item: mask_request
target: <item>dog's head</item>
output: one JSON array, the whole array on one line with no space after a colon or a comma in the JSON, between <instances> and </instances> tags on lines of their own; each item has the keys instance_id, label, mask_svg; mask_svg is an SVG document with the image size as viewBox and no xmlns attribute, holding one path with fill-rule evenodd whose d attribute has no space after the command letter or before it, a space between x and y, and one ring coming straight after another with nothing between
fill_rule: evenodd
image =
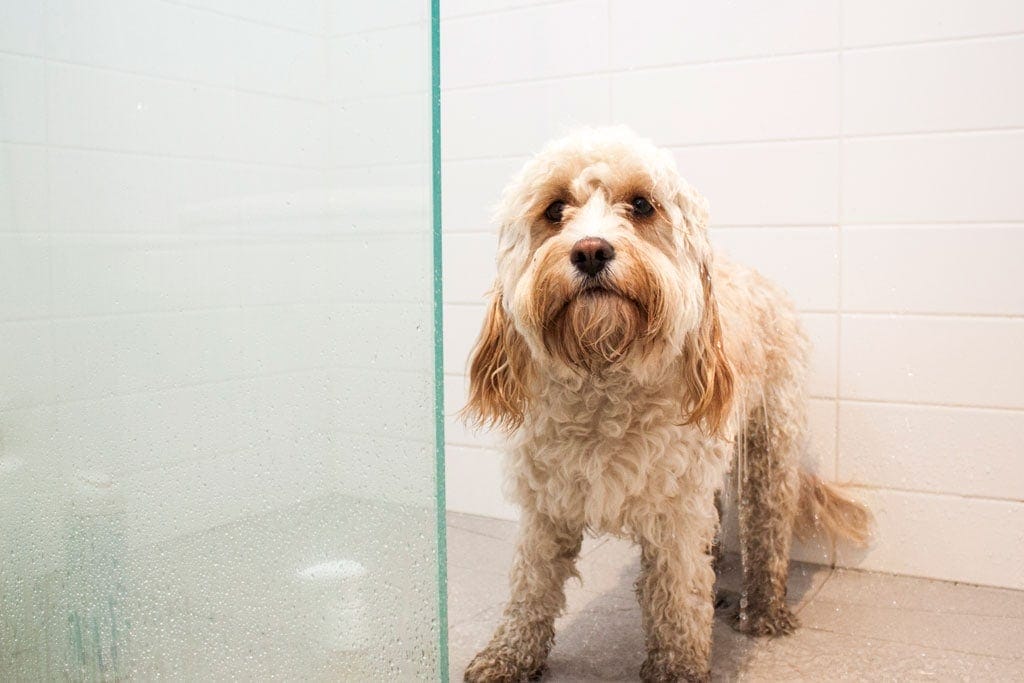
<instances>
[{"instance_id":1,"label":"dog's head","mask_svg":"<svg viewBox=\"0 0 1024 683\"><path fill-rule=\"evenodd\" d=\"M722 352L718 314L711 281L711 251L706 233L706 202L678 175L671 155L623 128L587 129L550 144L521 170L506 189L498 213L500 232L497 277L487 318L472 358L470 397L466 412L478 421L518 426L529 403L531 387L538 377L605 372L611 368L632 373L642 381L664 381L666 372L675 372L686 389L686 420L716 429L725 415L733 377Z\"/></svg>"}]
</instances>

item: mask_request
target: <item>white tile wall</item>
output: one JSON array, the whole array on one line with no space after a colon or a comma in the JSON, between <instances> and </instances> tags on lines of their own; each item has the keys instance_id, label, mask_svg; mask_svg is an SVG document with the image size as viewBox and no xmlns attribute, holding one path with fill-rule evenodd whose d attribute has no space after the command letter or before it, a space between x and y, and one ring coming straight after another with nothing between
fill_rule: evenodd
<instances>
[{"instance_id":1,"label":"white tile wall","mask_svg":"<svg viewBox=\"0 0 1024 683\"><path fill-rule=\"evenodd\" d=\"M495 14L483 14L447 21L445 35L446 49L452 57L444 66L446 88L450 89L524 80L531 80L589 73L606 69L608 61L608 29L606 0L578 0L571 2L526 8ZM518 57L514 60L502 58L518 51ZM529 45L531 49L519 51L522 45Z\"/></svg>"},{"instance_id":2,"label":"white tile wall","mask_svg":"<svg viewBox=\"0 0 1024 683\"><path fill-rule=\"evenodd\" d=\"M1024 101L1016 67L1024 58L1024 4L1010 0L789 0L774 3L620 0L604 3L497 0L485 3L444 3L442 29L447 399L450 416L465 399L465 363L483 314L483 295L492 280L494 227L488 220L506 179L544 142L573 124L627 123L674 152L682 172L710 201L713 240L722 251L759 269L789 289L815 345L811 379L811 441L804 462L825 476L854 482L880 518L874 546L866 553L807 546L798 555L854 566L1019 588L1024 505L1021 501L1024 395L1024 276L1015 262L1024 251ZM449 500L452 508L505 517L515 512L495 502L501 483L495 455L500 436L469 431L449 417Z\"/></svg>"},{"instance_id":3,"label":"white tile wall","mask_svg":"<svg viewBox=\"0 0 1024 683\"><path fill-rule=\"evenodd\" d=\"M1024 7L1014 0L980 0L973 2L962 0L858 0L842 2L844 45L853 46L889 44L1019 33L1024 30Z\"/></svg>"},{"instance_id":4,"label":"white tile wall","mask_svg":"<svg viewBox=\"0 0 1024 683\"><path fill-rule=\"evenodd\" d=\"M836 224L838 217L838 175L839 143L833 139L820 141L774 142L753 144L696 146L676 148L675 155L680 171L708 200L712 214L712 224L716 226L751 226L772 225L783 226Z\"/></svg>"},{"instance_id":5,"label":"white tile wall","mask_svg":"<svg viewBox=\"0 0 1024 683\"><path fill-rule=\"evenodd\" d=\"M43 64L37 60L20 56L0 54L0 122L4 122L0 136L5 142L41 143L45 141L46 129L46 90Z\"/></svg>"},{"instance_id":6,"label":"white tile wall","mask_svg":"<svg viewBox=\"0 0 1024 683\"><path fill-rule=\"evenodd\" d=\"M1024 252L1024 226L960 225L907 227L891 226L848 226L843 229L842 266L844 274L842 296L844 307L851 311L1005 315L1012 316L1024 315L1024 288L1020 287L1019 258Z\"/></svg>"},{"instance_id":7,"label":"white tile wall","mask_svg":"<svg viewBox=\"0 0 1024 683\"><path fill-rule=\"evenodd\" d=\"M1024 408L1024 363L1020 363L1020 351L1024 346L1024 319L969 317L844 315L842 322L842 351L840 369L840 395L850 398L995 407Z\"/></svg>"},{"instance_id":8,"label":"white tile wall","mask_svg":"<svg viewBox=\"0 0 1024 683\"><path fill-rule=\"evenodd\" d=\"M837 135L839 128L839 101L827 94L837 92L839 85L839 60L835 53L764 60L694 65L665 69L627 71L612 76L612 120L643 131L665 145L678 145L775 139L819 138ZM757 111L756 117L736 116L737 111ZM659 105L651 106L651 99L656 98Z\"/></svg>"},{"instance_id":9,"label":"white tile wall","mask_svg":"<svg viewBox=\"0 0 1024 683\"><path fill-rule=\"evenodd\" d=\"M565 80L474 89L444 91L442 113L445 133L442 137L443 154L446 159L473 159L524 155L539 148L547 140L578 125L609 122L608 92L609 86L607 77L584 77ZM442 84L449 67L442 56Z\"/></svg>"},{"instance_id":10,"label":"white tile wall","mask_svg":"<svg viewBox=\"0 0 1024 683\"><path fill-rule=\"evenodd\" d=\"M839 305L839 230L833 227L816 227L798 228L752 227L748 228L720 228L712 230L712 241L720 251L734 261L753 267L785 288L799 309L809 311L834 311Z\"/></svg>"},{"instance_id":11,"label":"white tile wall","mask_svg":"<svg viewBox=\"0 0 1024 683\"><path fill-rule=\"evenodd\" d=\"M1024 94L1010 65L1024 62L1024 37L1008 37L949 44L928 44L854 51L844 55L843 94L842 98L844 133L853 135L1015 127L1024 126ZM878 101L886 102L886 107L878 107Z\"/></svg>"},{"instance_id":12,"label":"white tile wall","mask_svg":"<svg viewBox=\"0 0 1024 683\"><path fill-rule=\"evenodd\" d=\"M1020 495L1019 456L1024 448L1024 412L975 408L956 408L865 402L845 402L840 406L839 417L842 426L840 449L849 456L842 460L839 478L870 486L1016 500Z\"/></svg>"},{"instance_id":13,"label":"white tile wall","mask_svg":"<svg viewBox=\"0 0 1024 683\"><path fill-rule=\"evenodd\" d=\"M908 137L861 138L846 140L843 144L842 193L844 223L972 223L986 221L1022 222L1024 210L1017 180L1024 171L1024 131L982 131L950 134L932 134Z\"/></svg>"},{"instance_id":14,"label":"white tile wall","mask_svg":"<svg viewBox=\"0 0 1024 683\"><path fill-rule=\"evenodd\" d=\"M720 3L712 8L699 0L668 2L661 0L611 0L610 22L612 66L624 69L685 63L703 62L830 50L838 47L838 28L839 0L785 0L768 5L754 0Z\"/></svg>"}]
</instances>

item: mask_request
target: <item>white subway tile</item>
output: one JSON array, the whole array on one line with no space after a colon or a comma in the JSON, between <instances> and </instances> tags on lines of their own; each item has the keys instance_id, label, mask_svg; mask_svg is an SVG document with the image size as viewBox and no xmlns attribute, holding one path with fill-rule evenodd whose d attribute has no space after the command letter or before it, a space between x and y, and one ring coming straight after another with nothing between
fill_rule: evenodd
<instances>
[{"instance_id":1,"label":"white subway tile","mask_svg":"<svg viewBox=\"0 0 1024 683\"><path fill-rule=\"evenodd\" d=\"M1024 126L1024 90L1019 87L1015 71L1006 65L1024 63L1024 36L979 41L920 45L851 52L843 56L843 129L846 134L869 134L1014 127Z\"/></svg>"},{"instance_id":2,"label":"white subway tile","mask_svg":"<svg viewBox=\"0 0 1024 683\"><path fill-rule=\"evenodd\" d=\"M674 150L680 171L709 201L711 226L734 225L762 226L767 225L830 225L838 222L838 182L839 158L838 141L805 141L750 145L702 146L678 148Z\"/></svg>"},{"instance_id":3,"label":"white subway tile","mask_svg":"<svg viewBox=\"0 0 1024 683\"><path fill-rule=\"evenodd\" d=\"M808 422L809 438L807 448L800 462L803 468L816 474L822 478L831 481L837 479L836 464L836 439L837 421L836 401L827 399L810 399L808 405Z\"/></svg>"},{"instance_id":4,"label":"white subway tile","mask_svg":"<svg viewBox=\"0 0 1024 683\"><path fill-rule=\"evenodd\" d=\"M433 283L432 235L426 232L418 234L381 236L371 239L361 238L346 239L324 244L321 248L325 255L327 280L324 291L337 291L346 301L365 302L409 302L426 305L433 300Z\"/></svg>"},{"instance_id":5,"label":"white subway tile","mask_svg":"<svg viewBox=\"0 0 1024 683\"><path fill-rule=\"evenodd\" d=\"M115 0L98 5L80 0L53 0L50 7L49 57L65 62L124 70L154 76L312 99L320 99L326 77L326 53L323 39L244 21L217 13L201 11L175 3L148 1Z\"/></svg>"},{"instance_id":6,"label":"white subway tile","mask_svg":"<svg viewBox=\"0 0 1024 683\"><path fill-rule=\"evenodd\" d=\"M350 328L346 335L341 327L333 319L334 307L327 303L310 303L282 306L254 306L243 309L241 337L245 342L246 350L258 374L272 374L319 368L335 363L339 358L338 348L346 345L348 337L364 333ZM382 356L388 355L382 350Z\"/></svg>"},{"instance_id":7,"label":"white subway tile","mask_svg":"<svg viewBox=\"0 0 1024 683\"><path fill-rule=\"evenodd\" d=\"M430 5L420 0L391 0L387 2L351 2L347 0L327 0L329 17L328 21L330 35L342 35L418 22L428 22L430 18ZM442 2L442 13L449 2Z\"/></svg>"},{"instance_id":8,"label":"white subway tile","mask_svg":"<svg viewBox=\"0 0 1024 683\"><path fill-rule=\"evenodd\" d=\"M1018 455L1024 450L1024 412L908 405L840 402L840 479L877 487L965 495L1016 499L1020 497L1020 482L1024 481L1024 467Z\"/></svg>"},{"instance_id":9,"label":"white subway tile","mask_svg":"<svg viewBox=\"0 0 1024 683\"><path fill-rule=\"evenodd\" d=\"M22 318L48 317L52 311L51 271L52 259L50 240L48 236L31 234L5 235L0 232L0 320Z\"/></svg>"},{"instance_id":10,"label":"white subway tile","mask_svg":"<svg viewBox=\"0 0 1024 683\"><path fill-rule=\"evenodd\" d=\"M38 59L0 54L0 141L27 143L42 143L46 141L46 113L47 109L45 67L44 62Z\"/></svg>"},{"instance_id":11,"label":"white subway tile","mask_svg":"<svg viewBox=\"0 0 1024 683\"><path fill-rule=\"evenodd\" d=\"M487 309L485 305L474 306L464 305L445 305L444 310L444 364L446 373L464 373L468 371L470 355L481 330Z\"/></svg>"},{"instance_id":12,"label":"white subway tile","mask_svg":"<svg viewBox=\"0 0 1024 683\"><path fill-rule=\"evenodd\" d=\"M590 73L607 68L608 62L608 10L606 0L578 0L571 2L532 6L520 10L474 16L446 22L442 47L448 59L442 61L442 83L444 88L452 88Z\"/></svg>"},{"instance_id":13,"label":"white subway tile","mask_svg":"<svg viewBox=\"0 0 1024 683\"><path fill-rule=\"evenodd\" d=\"M994 132L988 133L926 135L919 137L845 140L843 144L843 165L842 186L844 223L1015 221L1024 218L1024 198L1018 179L1024 175L1024 132Z\"/></svg>"},{"instance_id":14,"label":"white subway tile","mask_svg":"<svg viewBox=\"0 0 1024 683\"><path fill-rule=\"evenodd\" d=\"M432 308L426 304L391 303L331 303L332 328L331 335L337 348L330 351L339 366L378 367L383 369L414 370L433 367L435 352L433 341L434 325Z\"/></svg>"},{"instance_id":15,"label":"white subway tile","mask_svg":"<svg viewBox=\"0 0 1024 683\"><path fill-rule=\"evenodd\" d=\"M490 449L469 448L461 446L450 446L446 451L446 501L448 510L496 518L513 520L518 518L518 509L507 501L502 491L503 473L502 455L498 452Z\"/></svg>"},{"instance_id":16,"label":"white subway tile","mask_svg":"<svg viewBox=\"0 0 1024 683\"><path fill-rule=\"evenodd\" d=\"M230 158L250 162L299 166L313 168L326 168L329 158L329 110L327 105L248 93L237 93L238 118L218 121L216 127L233 138L238 148Z\"/></svg>"},{"instance_id":17,"label":"white subway tile","mask_svg":"<svg viewBox=\"0 0 1024 683\"><path fill-rule=\"evenodd\" d=\"M844 227L842 237L843 307L848 310L862 312L901 312L1023 315L1024 311L1024 290L1018 268L1020 255L1024 253L1024 227L1003 227L959 225L926 227Z\"/></svg>"},{"instance_id":18,"label":"white subway tile","mask_svg":"<svg viewBox=\"0 0 1024 683\"><path fill-rule=\"evenodd\" d=\"M442 206L444 214L444 228L445 232L491 230L496 233L498 226L492 222L494 210L500 200L503 189L524 163L524 159L498 159L494 160L442 161Z\"/></svg>"},{"instance_id":19,"label":"white subway tile","mask_svg":"<svg viewBox=\"0 0 1024 683\"><path fill-rule=\"evenodd\" d=\"M800 310L836 310L838 306L839 273L838 254L838 228L815 227L811 228L735 228L713 229L711 233L712 242L737 263L754 268L784 288Z\"/></svg>"},{"instance_id":20,"label":"white subway tile","mask_svg":"<svg viewBox=\"0 0 1024 683\"><path fill-rule=\"evenodd\" d=\"M0 50L9 52L41 56L45 55L46 43L46 23L46 2L5 2L0 5Z\"/></svg>"},{"instance_id":21,"label":"white subway tile","mask_svg":"<svg viewBox=\"0 0 1024 683\"><path fill-rule=\"evenodd\" d=\"M242 243L237 250L237 264L242 277L244 301L251 304L284 303L329 299L357 303L428 303L431 299L433 290L431 248L431 234L426 233L413 235L383 235L376 238L350 237L293 243L254 239Z\"/></svg>"},{"instance_id":22,"label":"white subway tile","mask_svg":"<svg viewBox=\"0 0 1024 683\"><path fill-rule=\"evenodd\" d=\"M137 392L178 387L242 377L257 371L243 336L242 313L236 309L205 312L125 316L59 320L52 323L58 400L97 399Z\"/></svg>"},{"instance_id":23,"label":"white subway tile","mask_svg":"<svg viewBox=\"0 0 1024 683\"><path fill-rule=\"evenodd\" d=\"M1014 408L1024 408L1024 356L1019 352L1024 346L1024 319L996 319L844 315L842 323L842 345L840 376L840 396L847 398Z\"/></svg>"},{"instance_id":24,"label":"white subway tile","mask_svg":"<svg viewBox=\"0 0 1024 683\"><path fill-rule=\"evenodd\" d=\"M235 244L233 272L239 283L238 295L242 303L250 305L294 303L314 299L345 297L354 300L359 296L348 296L349 292L341 282L349 278L353 286L362 286L353 274L342 270L351 263L358 264L358 257L352 259L350 252L358 253L369 248L360 242L346 240L336 244L329 242L280 242L270 239L250 238Z\"/></svg>"},{"instance_id":25,"label":"white subway tile","mask_svg":"<svg viewBox=\"0 0 1024 683\"><path fill-rule=\"evenodd\" d=\"M54 232L101 233L175 233L180 235L259 233L270 218L292 223L287 233L308 232L310 218L293 206L302 192L323 185L324 179L318 170L224 162L134 155L103 151L57 149L49 151L51 209Z\"/></svg>"},{"instance_id":26,"label":"white subway tile","mask_svg":"<svg viewBox=\"0 0 1024 683\"><path fill-rule=\"evenodd\" d=\"M48 151L42 147L0 144L0 232L17 233L42 233L49 229L49 203L47 197L48 171Z\"/></svg>"},{"instance_id":27,"label":"white subway tile","mask_svg":"<svg viewBox=\"0 0 1024 683\"><path fill-rule=\"evenodd\" d=\"M92 401L81 401L56 406L55 426L47 436L49 443L44 447L41 441L33 447L51 449L55 457L66 462L74 462L79 468L124 472L167 466L184 460L215 457L230 451L242 450L252 443L253 436L262 426L253 417L252 396L257 386L255 380L240 380L152 393L113 397ZM185 433L189 436L184 444L182 437Z\"/></svg>"},{"instance_id":28,"label":"white subway tile","mask_svg":"<svg viewBox=\"0 0 1024 683\"><path fill-rule=\"evenodd\" d=\"M413 94L372 100L330 105L330 163L335 166L363 166L406 163L427 163L431 157L430 133L431 129L430 100L428 94Z\"/></svg>"},{"instance_id":29,"label":"white subway tile","mask_svg":"<svg viewBox=\"0 0 1024 683\"><path fill-rule=\"evenodd\" d=\"M118 238L55 236L53 251L53 311L63 316L88 315L134 311L173 310L226 305L237 301L241 284L231 249L197 242L137 239L132 237Z\"/></svg>"},{"instance_id":30,"label":"white subway tile","mask_svg":"<svg viewBox=\"0 0 1024 683\"><path fill-rule=\"evenodd\" d=\"M838 359L837 354L838 316L834 314L805 313L800 315L801 322L812 346L811 350L808 383L808 390L811 396L820 398L836 396L837 384L836 376Z\"/></svg>"},{"instance_id":31,"label":"white subway tile","mask_svg":"<svg viewBox=\"0 0 1024 683\"><path fill-rule=\"evenodd\" d=\"M444 157L448 159L478 158L496 156L520 156L537 152L543 144L577 126L609 123L608 78L603 76L571 79L554 82L508 86L468 91L447 92L442 110L442 142Z\"/></svg>"},{"instance_id":32,"label":"white subway tile","mask_svg":"<svg viewBox=\"0 0 1024 683\"><path fill-rule=\"evenodd\" d=\"M3 372L0 372L0 411L33 406L52 405L56 396L56 375L54 367L57 352L54 342L54 332L50 321L0 322L0 359L4 359Z\"/></svg>"},{"instance_id":33,"label":"white subway tile","mask_svg":"<svg viewBox=\"0 0 1024 683\"><path fill-rule=\"evenodd\" d=\"M49 96L51 102L62 102L64 106L49 108L48 120L50 141L57 145L146 153L319 167L326 165L327 114L326 105L297 101L85 68L56 65L49 68Z\"/></svg>"},{"instance_id":34,"label":"white subway tile","mask_svg":"<svg viewBox=\"0 0 1024 683\"><path fill-rule=\"evenodd\" d=\"M869 45L944 39L992 34L1012 33L1024 31L1024 6L1015 0L980 0L969 2L962 0L858 0L854 2L843 2L843 43L848 46Z\"/></svg>"},{"instance_id":35,"label":"white subway tile","mask_svg":"<svg viewBox=\"0 0 1024 683\"><path fill-rule=\"evenodd\" d=\"M328 91L333 100L342 101L429 91L431 81L429 70L430 38L429 27L425 25L413 25L329 38L329 56Z\"/></svg>"},{"instance_id":36,"label":"white subway tile","mask_svg":"<svg viewBox=\"0 0 1024 683\"><path fill-rule=\"evenodd\" d=\"M1024 574L1019 570L1024 563L1024 509L1023 503L960 498L952 496L894 491L861 489L856 493L871 509L877 522L872 545L866 550L840 546L836 561L841 566L1018 589L1024 588Z\"/></svg>"},{"instance_id":37,"label":"white subway tile","mask_svg":"<svg viewBox=\"0 0 1024 683\"><path fill-rule=\"evenodd\" d=\"M486 294L492 287L496 274L495 256L497 249L497 235L490 233L481 234L447 234L444 238L444 265L449 274L445 279L444 297L446 302L473 304L480 304L487 300Z\"/></svg>"},{"instance_id":38,"label":"white subway tile","mask_svg":"<svg viewBox=\"0 0 1024 683\"><path fill-rule=\"evenodd\" d=\"M441 14L442 20L458 16L470 14L478 14L494 12L501 12L526 6L555 2L560 0L448 0L441 4Z\"/></svg>"},{"instance_id":39,"label":"white subway tile","mask_svg":"<svg viewBox=\"0 0 1024 683\"><path fill-rule=\"evenodd\" d=\"M836 49L839 45L839 0L784 0L767 4L752 0L723 3L712 3L695 0L668 2L661 0L611 0L611 51L613 68L623 68L728 59Z\"/></svg>"},{"instance_id":40,"label":"white subway tile","mask_svg":"<svg viewBox=\"0 0 1024 683\"><path fill-rule=\"evenodd\" d=\"M406 439L415 439L420 436L433 436L432 429L424 435L424 425L434 426L433 370L423 368L413 371L392 371L375 368L331 368L326 372L333 390L332 410L343 416L347 431Z\"/></svg>"},{"instance_id":41,"label":"white subway tile","mask_svg":"<svg viewBox=\"0 0 1024 683\"><path fill-rule=\"evenodd\" d=\"M839 59L835 54L827 54L735 63L688 66L676 68L626 72L612 76L612 119L633 127L643 135L657 139L660 144L673 145L836 136L839 131Z\"/></svg>"},{"instance_id":42,"label":"white subway tile","mask_svg":"<svg viewBox=\"0 0 1024 683\"><path fill-rule=\"evenodd\" d=\"M281 3L274 0L180 0L183 4L263 23L310 33L321 34L326 32L327 5L334 0L303 0Z\"/></svg>"}]
</instances>

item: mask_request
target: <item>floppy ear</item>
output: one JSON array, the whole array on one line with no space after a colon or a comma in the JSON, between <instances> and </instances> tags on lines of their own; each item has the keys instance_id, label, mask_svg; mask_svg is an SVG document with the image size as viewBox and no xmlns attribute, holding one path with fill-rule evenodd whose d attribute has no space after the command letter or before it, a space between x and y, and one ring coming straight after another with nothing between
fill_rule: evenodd
<instances>
[{"instance_id":1,"label":"floppy ear","mask_svg":"<svg viewBox=\"0 0 1024 683\"><path fill-rule=\"evenodd\" d=\"M714 295L712 282L707 267L702 265L701 270L704 300L703 315L684 352L684 380L687 390L687 424L701 424L711 435L719 433L730 412L734 390L734 372L722 346L721 327L716 299Z\"/></svg>"},{"instance_id":2,"label":"floppy ear","mask_svg":"<svg viewBox=\"0 0 1024 683\"><path fill-rule=\"evenodd\" d=\"M515 329L504 310L501 290L495 286L488 312L471 358L470 369L470 390L467 404L460 413L464 420L479 426L490 424L512 430L522 423L527 402L526 375L529 365L529 352L524 340Z\"/></svg>"},{"instance_id":3,"label":"floppy ear","mask_svg":"<svg viewBox=\"0 0 1024 683\"><path fill-rule=\"evenodd\" d=\"M703 293L703 310L700 322L688 341L684 353L684 380L687 389L686 424L701 424L711 435L719 433L730 412L734 390L734 371L723 348L720 318L711 275L712 250L707 237L708 208L706 200L681 179L677 200L689 228L695 258L699 259L701 282Z\"/></svg>"}]
</instances>

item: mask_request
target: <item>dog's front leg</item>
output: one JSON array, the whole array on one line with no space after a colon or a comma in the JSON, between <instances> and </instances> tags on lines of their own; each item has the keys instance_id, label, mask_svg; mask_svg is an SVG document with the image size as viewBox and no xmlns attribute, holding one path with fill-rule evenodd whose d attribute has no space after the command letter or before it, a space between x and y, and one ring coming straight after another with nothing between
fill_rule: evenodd
<instances>
[{"instance_id":1,"label":"dog's front leg","mask_svg":"<svg viewBox=\"0 0 1024 683\"><path fill-rule=\"evenodd\" d=\"M648 682L705 681L710 679L710 654L712 638L714 572L709 548L715 531L714 521L688 517L684 519L659 519L647 524L641 536L641 573L637 583L637 593L642 609L647 651L647 657L641 668L641 679Z\"/></svg>"},{"instance_id":2,"label":"dog's front leg","mask_svg":"<svg viewBox=\"0 0 1024 683\"><path fill-rule=\"evenodd\" d=\"M582 543L582 527L562 523L534 511L524 510L517 550L510 577L510 596L500 625L487 647L477 654L466 669L464 680L474 682L517 682L537 678L543 671L546 659L554 640L554 620L565 607L564 583L571 575L576 575L575 564Z\"/></svg>"}]
</instances>

